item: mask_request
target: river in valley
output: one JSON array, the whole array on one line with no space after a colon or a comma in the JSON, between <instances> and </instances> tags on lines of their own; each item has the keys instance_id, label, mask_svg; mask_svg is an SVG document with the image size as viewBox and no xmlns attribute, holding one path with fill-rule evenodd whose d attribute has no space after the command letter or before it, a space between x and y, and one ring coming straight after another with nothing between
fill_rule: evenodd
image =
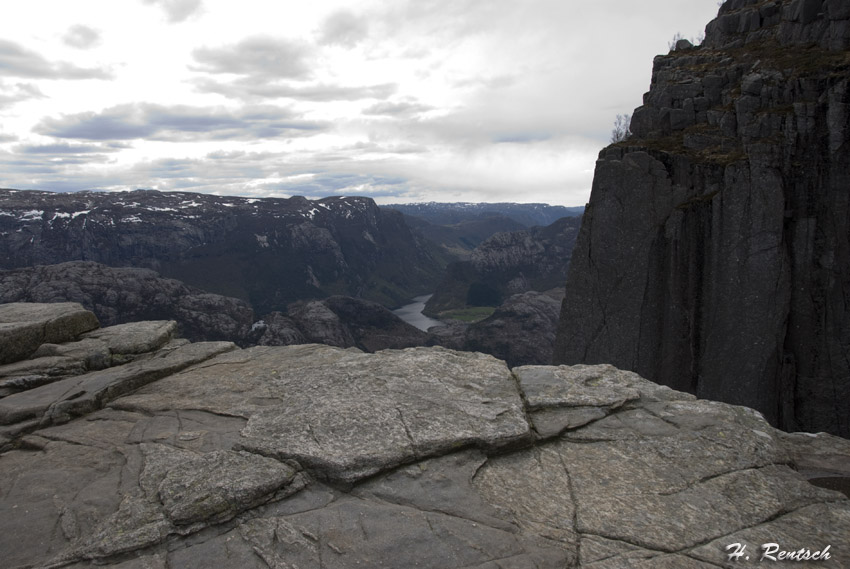
<instances>
[{"instance_id":1,"label":"river in valley","mask_svg":"<svg viewBox=\"0 0 850 569\"><path fill-rule=\"evenodd\" d=\"M440 321L428 317L422 314L425 304L432 295L422 295L424 296L415 297L411 303L393 311L393 313L406 322L424 331L433 326L444 325Z\"/></svg>"}]
</instances>

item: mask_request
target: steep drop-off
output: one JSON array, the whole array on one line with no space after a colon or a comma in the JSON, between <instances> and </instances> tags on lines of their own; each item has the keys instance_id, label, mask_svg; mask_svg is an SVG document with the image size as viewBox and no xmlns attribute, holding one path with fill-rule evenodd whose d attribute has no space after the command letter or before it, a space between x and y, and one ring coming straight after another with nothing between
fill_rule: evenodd
<instances>
[{"instance_id":1,"label":"steep drop-off","mask_svg":"<svg viewBox=\"0 0 850 569\"><path fill-rule=\"evenodd\" d=\"M600 152L589 205L571 262L555 355L555 363L609 363L698 396L757 408L773 423L790 430L828 431L850 437L850 138L850 3L836 0L728 0L708 27L702 47L680 43L675 51L655 59L651 87L632 119L632 137Z\"/></svg>"}]
</instances>

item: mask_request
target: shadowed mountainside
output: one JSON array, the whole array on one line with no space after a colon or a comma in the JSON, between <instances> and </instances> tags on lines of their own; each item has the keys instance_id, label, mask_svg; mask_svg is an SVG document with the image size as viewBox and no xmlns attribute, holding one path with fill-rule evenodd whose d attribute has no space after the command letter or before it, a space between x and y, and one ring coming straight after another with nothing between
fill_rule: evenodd
<instances>
[{"instance_id":1,"label":"shadowed mountainside","mask_svg":"<svg viewBox=\"0 0 850 569\"><path fill-rule=\"evenodd\" d=\"M564 217L548 226L495 234L475 248L469 260L451 263L446 267L445 275L426 304L425 313L436 318L445 311L475 306L498 306L509 296L531 290L544 291L563 286L581 219L577 217Z\"/></svg>"},{"instance_id":2,"label":"shadowed mountainside","mask_svg":"<svg viewBox=\"0 0 850 569\"><path fill-rule=\"evenodd\" d=\"M442 269L435 247L411 231L398 212L381 210L370 198L348 197L311 201L301 197L256 199L176 192L139 191L106 193L84 192L70 193L0 190L0 268L10 269L77 260L93 261L112 266L149 268L203 290L245 300L260 314L282 309L292 301L341 294L377 301L395 307L411 297L431 291Z\"/></svg>"}]
</instances>

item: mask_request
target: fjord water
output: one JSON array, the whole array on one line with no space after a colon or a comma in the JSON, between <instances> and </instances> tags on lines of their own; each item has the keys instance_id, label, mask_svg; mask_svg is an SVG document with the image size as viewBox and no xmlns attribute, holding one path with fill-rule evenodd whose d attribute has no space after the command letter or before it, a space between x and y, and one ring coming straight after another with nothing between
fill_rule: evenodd
<instances>
[{"instance_id":1,"label":"fjord water","mask_svg":"<svg viewBox=\"0 0 850 569\"><path fill-rule=\"evenodd\" d=\"M424 331L433 326L438 326L444 323L421 314L426 302L433 296L431 294L415 297L411 303L393 311L394 314L406 322Z\"/></svg>"}]
</instances>

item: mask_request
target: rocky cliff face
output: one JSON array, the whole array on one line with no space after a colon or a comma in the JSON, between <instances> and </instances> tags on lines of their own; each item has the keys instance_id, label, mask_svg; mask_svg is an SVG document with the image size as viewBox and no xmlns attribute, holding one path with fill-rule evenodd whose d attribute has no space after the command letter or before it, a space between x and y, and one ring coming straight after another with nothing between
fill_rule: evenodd
<instances>
[{"instance_id":1,"label":"rocky cliff face","mask_svg":"<svg viewBox=\"0 0 850 569\"><path fill-rule=\"evenodd\" d=\"M505 361L509 367L546 364L551 363L558 322L559 302L546 294L533 291L528 291L510 297L486 319L470 324L454 322L446 326L429 329L428 345L440 345L454 349L486 353Z\"/></svg>"},{"instance_id":2,"label":"rocky cliff face","mask_svg":"<svg viewBox=\"0 0 850 569\"><path fill-rule=\"evenodd\" d=\"M509 296L531 290L542 291L561 286L566 276L581 219L577 217L565 217L545 227L536 227L526 230L498 233L484 241L473 250L470 260L452 263L446 268L445 275L426 305L425 314L436 316L442 311L473 306L497 306Z\"/></svg>"},{"instance_id":3,"label":"rocky cliff face","mask_svg":"<svg viewBox=\"0 0 850 569\"><path fill-rule=\"evenodd\" d=\"M0 190L0 268L11 269L76 260L93 261L116 267L127 266L148 268L209 292L239 298L249 302L258 314L282 309L291 301L340 293L393 305L431 290L441 270L427 243L414 236L398 212L381 210L368 198L329 198L313 201L298 197L287 199L252 199L177 192L140 191L109 193L84 192L63 194L29 191Z\"/></svg>"},{"instance_id":4,"label":"rocky cliff face","mask_svg":"<svg viewBox=\"0 0 850 569\"><path fill-rule=\"evenodd\" d=\"M699 396L755 407L781 428L826 431L850 437L850 181L850 6L841 0L728 0L706 29L705 43L693 49L682 43L677 50L655 59L651 87L632 119L632 137L600 152L590 199L568 277L555 358L558 363L607 362Z\"/></svg>"},{"instance_id":5,"label":"rocky cliff face","mask_svg":"<svg viewBox=\"0 0 850 569\"><path fill-rule=\"evenodd\" d=\"M417 567L435 569L537 568L542 569L694 568L739 567L728 556L728 545L738 543L756 560L765 543L830 554L816 566L844 568L850 563L850 502L843 494L814 485L837 481L846 488L850 443L834 436L779 433L753 410L697 399L608 366L523 366L512 371L493 357L431 347L372 353L317 345L239 349L227 342L191 343L173 339L173 322L146 322L98 330L91 314L74 305L10 305L0 306L0 329L5 346L16 345L18 361L0 367L0 379L54 352L78 360L95 351L112 355L107 367L86 370L0 398L0 547L9 569L112 566L123 569Z\"/></svg>"}]
</instances>

